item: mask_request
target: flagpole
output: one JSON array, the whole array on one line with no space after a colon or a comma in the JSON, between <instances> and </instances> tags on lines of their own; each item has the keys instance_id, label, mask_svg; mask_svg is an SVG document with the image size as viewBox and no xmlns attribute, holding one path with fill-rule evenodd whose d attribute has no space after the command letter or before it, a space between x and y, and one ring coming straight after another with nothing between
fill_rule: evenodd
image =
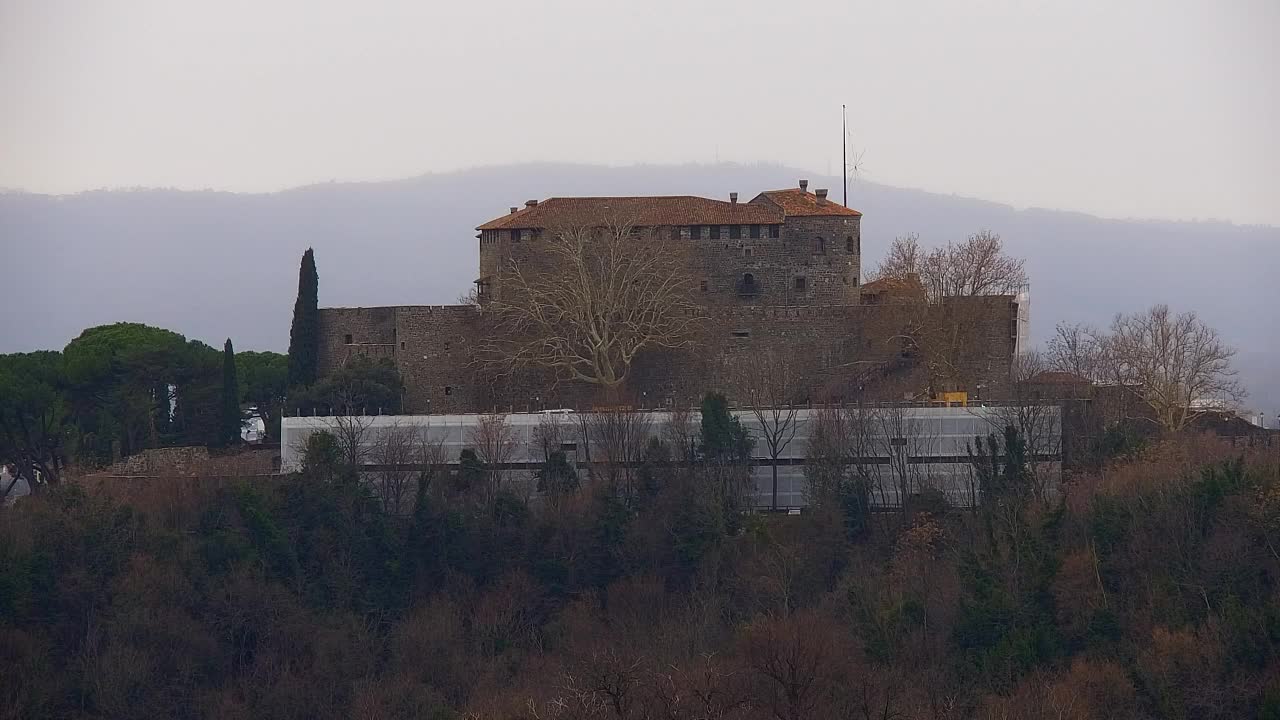
<instances>
[{"instance_id":1,"label":"flagpole","mask_svg":"<svg viewBox=\"0 0 1280 720\"><path fill-rule=\"evenodd\" d=\"M848 197L847 176L848 172L847 157L847 110L846 105L842 105L842 173L843 195L843 203L846 208L848 207Z\"/></svg>"}]
</instances>

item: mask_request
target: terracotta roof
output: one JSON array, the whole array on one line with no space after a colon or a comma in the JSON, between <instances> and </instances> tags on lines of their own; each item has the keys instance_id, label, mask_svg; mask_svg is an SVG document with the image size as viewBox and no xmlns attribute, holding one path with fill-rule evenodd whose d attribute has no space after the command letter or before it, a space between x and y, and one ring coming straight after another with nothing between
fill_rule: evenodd
<instances>
[{"instance_id":1,"label":"terracotta roof","mask_svg":"<svg viewBox=\"0 0 1280 720\"><path fill-rule=\"evenodd\" d=\"M494 219L479 226L476 230L529 229L592 224L611 219L640 226L710 225L721 224L779 224L785 220L781 208L766 204L726 202L693 196L643 196L639 197L590 197L552 198Z\"/></svg>"},{"instance_id":2,"label":"terracotta roof","mask_svg":"<svg viewBox=\"0 0 1280 720\"><path fill-rule=\"evenodd\" d=\"M752 200L752 205L763 199L771 201L779 207L789 216L846 216L857 217L863 215L858 211L845 207L838 202L829 198L823 202L819 202L817 195L798 188L770 191L765 191Z\"/></svg>"},{"instance_id":3,"label":"terracotta roof","mask_svg":"<svg viewBox=\"0 0 1280 720\"><path fill-rule=\"evenodd\" d=\"M925 291L918 275L913 273L903 277L887 277L864 283L860 289L860 293L865 295L878 294L887 294L909 296L922 296Z\"/></svg>"}]
</instances>

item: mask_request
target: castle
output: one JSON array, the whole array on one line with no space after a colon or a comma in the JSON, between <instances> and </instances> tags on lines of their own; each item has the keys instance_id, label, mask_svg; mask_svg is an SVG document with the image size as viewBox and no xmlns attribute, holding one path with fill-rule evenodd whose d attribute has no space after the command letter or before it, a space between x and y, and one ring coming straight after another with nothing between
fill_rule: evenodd
<instances>
[{"instance_id":1,"label":"castle","mask_svg":"<svg viewBox=\"0 0 1280 720\"><path fill-rule=\"evenodd\" d=\"M545 261L538 249L548 228L599 223L602 218L624 214L635 229L687 244L697 286L695 299L709 318L690 349L644 352L635 361L626 387L630 403L651 408L687 402L709 389L723 389L724 368L767 350L803 359L810 373L810 400L896 400L954 389L996 398L1009 383L1009 369L1026 316L1026 303L1016 296L953 297L924 311L954 332L944 380L912 338L921 324L923 300L908 283L861 283L861 214L828 198L826 189L809 190L803 179L796 188L763 192L744 203L732 192L727 201L690 196L554 198L528 202L478 227L479 265L474 304L321 309L320 370L325 374L358 355L390 358L406 383L405 412L450 413L590 406L593 389L573 383L552 385L537 377L494 379L477 369L476 351L495 325L485 301L504 294L500 270L512 264L537 271Z\"/></svg>"}]
</instances>

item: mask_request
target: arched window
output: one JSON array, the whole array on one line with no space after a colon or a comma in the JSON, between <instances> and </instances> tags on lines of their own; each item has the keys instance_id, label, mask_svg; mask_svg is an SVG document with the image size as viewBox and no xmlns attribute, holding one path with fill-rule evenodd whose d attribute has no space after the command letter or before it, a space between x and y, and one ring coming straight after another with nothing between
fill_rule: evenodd
<instances>
[{"instance_id":1,"label":"arched window","mask_svg":"<svg viewBox=\"0 0 1280 720\"><path fill-rule=\"evenodd\" d=\"M814 254L825 254L825 242L823 238L817 237L814 241Z\"/></svg>"},{"instance_id":2,"label":"arched window","mask_svg":"<svg viewBox=\"0 0 1280 720\"><path fill-rule=\"evenodd\" d=\"M753 273L744 273L741 278L738 289L739 293L744 296L753 296L759 294L759 289L756 283L755 277Z\"/></svg>"}]
</instances>

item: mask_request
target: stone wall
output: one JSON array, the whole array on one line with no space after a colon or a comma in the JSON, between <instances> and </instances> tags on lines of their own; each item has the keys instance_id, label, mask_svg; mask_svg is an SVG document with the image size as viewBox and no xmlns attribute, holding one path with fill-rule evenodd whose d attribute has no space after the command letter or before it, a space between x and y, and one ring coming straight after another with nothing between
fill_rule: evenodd
<instances>
[{"instance_id":1,"label":"stone wall","mask_svg":"<svg viewBox=\"0 0 1280 720\"><path fill-rule=\"evenodd\" d=\"M860 217L843 216L791 216L780 226L778 238L770 238L769 225L759 225L759 238L752 238L752 225L737 225L739 237L733 238L732 225L719 225L719 239L710 239L710 226L702 226L699 239L691 239L689 226L643 228L643 232L656 233L664 239L674 240L673 231L687 247L698 288L698 300L709 307L734 307L746 305L802 305L858 303L860 273ZM483 231L478 239L480 260L479 280L485 284L485 295L501 298L504 289L498 277L514 262L528 273L549 270L547 257L538 250L543 236L527 229L518 231L498 230Z\"/></svg>"},{"instance_id":2,"label":"stone wall","mask_svg":"<svg viewBox=\"0 0 1280 720\"><path fill-rule=\"evenodd\" d=\"M960 389L987 398L1007 396L1010 360L1013 354L1018 306L1009 297L955 299L951 307L853 304L777 306L751 305L708 308L708 317L690 349L643 352L636 360L624 394L628 403L652 407L692 401L709 388L732 392L728 379L734 366L767 352L784 353L813 379L812 399L896 400L908 393ZM596 389L579 383L554 384L549 376L529 372L506 378L485 377L474 365L476 345L486 336L489 316L476 306L402 306L381 308L321 309L321 366L326 372L359 354L392 357L406 383L405 412L436 413L479 412L494 409L585 408L603 401ZM939 326L964 318L956 327L952 363L958 368L952 380L934 378L918 351L903 343L904 330L921 322L920 312L928 313L926 321Z\"/></svg>"}]
</instances>

